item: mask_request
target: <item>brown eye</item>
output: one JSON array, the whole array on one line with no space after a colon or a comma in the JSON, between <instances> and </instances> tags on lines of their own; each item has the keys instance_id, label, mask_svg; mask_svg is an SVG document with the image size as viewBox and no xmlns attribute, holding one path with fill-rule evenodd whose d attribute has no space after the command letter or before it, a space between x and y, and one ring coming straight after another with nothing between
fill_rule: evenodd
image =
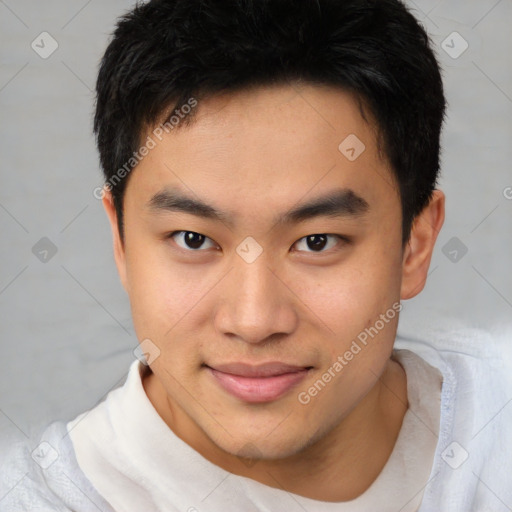
<instances>
[{"instance_id":1,"label":"brown eye","mask_svg":"<svg viewBox=\"0 0 512 512\"><path fill-rule=\"evenodd\" d=\"M340 235L324 234L313 234L302 238L296 242L298 250L305 252L310 252L314 253L327 252L327 250L337 246L340 240L342 241L348 242L348 239ZM336 238L338 241L337 243Z\"/></svg>"},{"instance_id":2,"label":"brown eye","mask_svg":"<svg viewBox=\"0 0 512 512\"><path fill-rule=\"evenodd\" d=\"M327 236L323 234L319 234L315 235L311 235L307 237L306 238L306 243L308 248L314 251L320 251L326 246L327 242Z\"/></svg>"},{"instance_id":3,"label":"brown eye","mask_svg":"<svg viewBox=\"0 0 512 512\"><path fill-rule=\"evenodd\" d=\"M216 247L212 240L205 236L199 233L191 231L177 231L170 234L169 237L175 240L178 246L183 249L188 250L197 251L201 249L205 249L204 245L206 241L210 242L210 246L206 245L206 249Z\"/></svg>"}]
</instances>

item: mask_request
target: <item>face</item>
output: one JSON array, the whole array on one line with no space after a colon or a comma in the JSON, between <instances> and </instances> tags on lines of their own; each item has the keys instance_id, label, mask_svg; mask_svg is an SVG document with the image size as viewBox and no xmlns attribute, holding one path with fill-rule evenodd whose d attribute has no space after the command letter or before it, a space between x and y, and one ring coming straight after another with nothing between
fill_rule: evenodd
<instances>
[{"instance_id":1,"label":"face","mask_svg":"<svg viewBox=\"0 0 512 512\"><path fill-rule=\"evenodd\" d=\"M275 86L216 97L200 103L193 123L165 134L131 173L124 200L125 245L120 243L113 209L107 197L104 201L114 230L117 266L130 299L136 335L146 345L155 381L165 399L156 407L180 435L202 437L228 453L242 455L255 447L260 457L274 459L294 455L335 429L374 387L391 355L398 320L397 305L401 299L419 292L431 253L413 266L411 248L402 253L400 198L387 162L378 154L374 126L364 121L354 97L337 89L315 86Z\"/></svg>"}]
</instances>

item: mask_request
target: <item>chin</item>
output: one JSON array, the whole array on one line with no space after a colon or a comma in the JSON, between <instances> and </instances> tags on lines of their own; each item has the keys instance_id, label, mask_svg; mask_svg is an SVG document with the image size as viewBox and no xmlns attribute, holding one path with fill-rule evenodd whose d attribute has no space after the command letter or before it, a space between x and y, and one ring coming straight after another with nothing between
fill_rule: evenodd
<instances>
[{"instance_id":1,"label":"chin","mask_svg":"<svg viewBox=\"0 0 512 512\"><path fill-rule=\"evenodd\" d=\"M289 435L285 437L259 438L242 437L235 439L232 436L218 441L211 439L219 448L228 453L239 458L253 461L262 460L279 460L294 456L299 453L312 444L313 441L308 438L304 438L304 433L300 439Z\"/></svg>"}]
</instances>

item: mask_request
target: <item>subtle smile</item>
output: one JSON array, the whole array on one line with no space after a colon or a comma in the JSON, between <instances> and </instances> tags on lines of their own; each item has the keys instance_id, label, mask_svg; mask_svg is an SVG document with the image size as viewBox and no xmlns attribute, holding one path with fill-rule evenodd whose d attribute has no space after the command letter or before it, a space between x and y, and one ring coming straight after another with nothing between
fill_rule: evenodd
<instances>
[{"instance_id":1,"label":"subtle smile","mask_svg":"<svg viewBox=\"0 0 512 512\"><path fill-rule=\"evenodd\" d=\"M261 403L276 400L284 395L305 378L312 366L304 367L289 365L278 362L274 362L256 366L249 365L242 363L238 363L219 365L205 366L221 387L230 394L244 401L252 403Z\"/></svg>"}]
</instances>

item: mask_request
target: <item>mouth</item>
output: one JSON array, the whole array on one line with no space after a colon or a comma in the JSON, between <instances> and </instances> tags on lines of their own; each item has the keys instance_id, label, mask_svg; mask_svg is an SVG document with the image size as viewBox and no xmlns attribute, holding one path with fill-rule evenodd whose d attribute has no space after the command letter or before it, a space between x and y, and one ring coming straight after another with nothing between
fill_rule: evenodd
<instances>
[{"instance_id":1,"label":"mouth","mask_svg":"<svg viewBox=\"0 0 512 512\"><path fill-rule=\"evenodd\" d=\"M312 368L311 366L301 366L291 365L280 362L272 362L256 366L240 363L222 364L209 366L204 365L216 382L223 390L243 401L251 403L261 403L273 401L282 397L304 379Z\"/></svg>"}]
</instances>

